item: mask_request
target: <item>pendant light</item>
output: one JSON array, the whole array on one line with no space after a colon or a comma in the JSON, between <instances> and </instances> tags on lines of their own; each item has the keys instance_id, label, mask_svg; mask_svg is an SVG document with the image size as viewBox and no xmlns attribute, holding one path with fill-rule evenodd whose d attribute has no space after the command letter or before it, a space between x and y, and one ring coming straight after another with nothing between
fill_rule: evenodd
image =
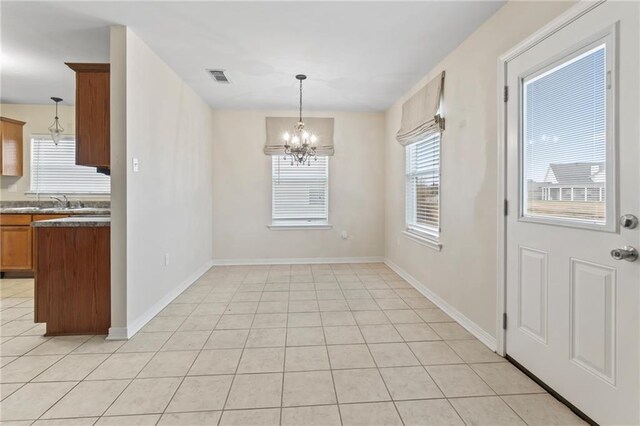
<instances>
[{"instance_id":1,"label":"pendant light","mask_svg":"<svg viewBox=\"0 0 640 426\"><path fill-rule=\"evenodd\" d=\"M302 83L307 77L303 74L299 74L294 77L299 81L299 120L295 127L292 129L291 133L287 132L282 136L285 142L284 149L285 158L290 160L292 165L294 164L299 165L310 164L311 159L317 160L316 153L316 149L317 137L305 129L305 124L302 117Z\"/></svg>"},{"instance_id":2,"label":"pendant light","mask_svg":"<svg viewBox=\"0 0 640 426\"><path fill-rule=\"evenodd\" d=\"M55 145L58 145L64 131L64 128L60 125L59 121L58 112L58 103L64 100L58 97L50 97L55 103L55 116L53 124L48 128L51 135L53 141Z\"/></svg>"}]
</instances>

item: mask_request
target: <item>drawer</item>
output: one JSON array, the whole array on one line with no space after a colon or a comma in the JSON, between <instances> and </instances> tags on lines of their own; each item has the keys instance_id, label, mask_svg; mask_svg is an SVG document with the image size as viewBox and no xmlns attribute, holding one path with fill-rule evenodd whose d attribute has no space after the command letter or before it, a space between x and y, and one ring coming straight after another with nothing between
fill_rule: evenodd
<instances>
[{"instance_id":1,"label":"drawer","mask_svg":"<svg viewBox=\"0 0 640 426\"><path fill-rule=\"evenodd\" d=\"M12 225L10 226L30 225L32 220L32 216L23 214L0 214L0 225Z\"/></svg>"}]
</instances>

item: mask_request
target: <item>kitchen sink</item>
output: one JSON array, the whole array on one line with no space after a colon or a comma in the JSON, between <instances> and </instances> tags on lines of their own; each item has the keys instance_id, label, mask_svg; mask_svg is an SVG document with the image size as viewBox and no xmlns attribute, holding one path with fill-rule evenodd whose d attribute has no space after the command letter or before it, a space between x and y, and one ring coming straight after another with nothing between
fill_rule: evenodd
<instances>
[{"instance_id":1,"label":"kitchen sink","mask_svg":"<svg viewBox=\"0 0 640 426\"><path fill-rule=\"evenodd\" d=\"M80 207L76 208L70 207L72 208L43 208L39 209L39 212L80 212L87 211L104 210L102 209L91 207Z\"/></svg>"}]
</instances>

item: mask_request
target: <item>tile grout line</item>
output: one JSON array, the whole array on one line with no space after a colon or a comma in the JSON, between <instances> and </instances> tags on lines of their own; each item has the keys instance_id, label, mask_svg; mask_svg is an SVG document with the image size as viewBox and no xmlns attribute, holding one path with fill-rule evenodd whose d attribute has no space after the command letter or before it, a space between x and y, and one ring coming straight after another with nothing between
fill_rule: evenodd
<instances>
[{"instance_id":1,"label":"tile grout line","mask_svg":"<svg viewBox=\"0 0 640 426\"><path fill-rule=\"evenodd\" d=\"M189 373L193 366L200 356L207 341L208 341L216 327L223 315L220 315L216 323L211 330L207 338L200 349L197 353L181 380L176 389L172 394L164 408L161 414L156 423L157 425L165 415L168 408L187 377L189 377ZM176 331L177 332L187 319L193 315L189 315L180 325ZM190 313L192 314L202 303L202 302L197 304L196 308ZM204 297L208 297L212 293L212 289L211 291ZM160 353L160 349L159 351L156 353ZM171 339L169 338L167 342Z\"/></svg>"},{"instance_id":2,"label":"tile grout line","mask_svg":"<svg viewBox=\"0 0 640 426\"><path fill-rule=\"evenodd\" d=\"M245 338L238 362L230 384L227 393L226 397L221 409L221 414L218 420L217 424L219 425L222 420L223 415L228 402L228 400L232 390L244 353L248 339L249 334L254 321L255 321L255 315L254 315L246 338ZM237 293L237 288L234 294Z\"/></svg>"},{"instance_id":3,"label":"tile grout line","mask_svg":"<svg viewBox=\"0 0 640 426\"><path fill-rule=\"evenodd\" d=\"M323 326L322 325L323 337L325 340L325 352L326 352L329 365L329 371L332 381L332 383L336 400L336 406L337 404L339 418L341 425L343 425L342 414L340 408L340 404L339 402L337 390L333 373L333 368L331 364L331 359L328 352L328 347L326 339L326 334Z\"/></svg>"},{"instance_id":4,"label":"tile grout line","mask_svg":"<svg viewBox=\"0 0 640 426\"><path fill-rule=\"evenodd\" d=\"M287 347L288 329L289 329L288 324L289 317L288 312L285 318L285 337L283 351L284 351L283 362L283 368L280 397L279 421L279 425L282 425L283 414L284 398L285 383L286 365ZM288 309L290 305L290 290L289 292L287 303Z\"/></svg>"},{"instance_id":5,"label":"tile grout line","mask_svg":"<svg viewBox=\"0 0 640 426\"><path fill-rule=\"evenodd\" d=\"M139 375L161 350L164 345L169 341L176 331L173 331L164 343L159 347L157 351L153 352L153 354L145 364L136 374L123 389L113 400L103 412L99 416L98 422L102 417L105 417L105 415L113 405L124 393ZM123 347L126 343L121 346L118 350ZM125 351L120 353L126 353ZM117 349L115 353L113 354L117 353Z\"/></svg>"}]
</instances>

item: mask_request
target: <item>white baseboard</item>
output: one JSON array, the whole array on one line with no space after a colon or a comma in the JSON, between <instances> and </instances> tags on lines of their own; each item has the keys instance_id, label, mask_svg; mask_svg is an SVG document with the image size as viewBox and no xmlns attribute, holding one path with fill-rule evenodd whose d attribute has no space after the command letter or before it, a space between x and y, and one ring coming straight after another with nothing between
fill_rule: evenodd
<instances>
[{"instance_id":1,"label":"white baseboard","mask_svg":"<svg viewBox=\"0 0 640 426\"><path fill-rule=\"evenodd\" d=\"M495 352L497 348L497 343L496 338L492 336L478 325L444 300L430 289L424 284L420 282L389 259L385 259L384 263L426 297L430 300L443 311L462 326L490 349Z\"/></svg>"},{"instance_id":2,"label":"white baseboard","mask_svg":"<svg viewBox=\"0 0 640 426\"><path fill-rule=\"evenodd\" d=\"M214 265L213 260L209 260L202 266L188 277L175 288L135 320L126 327L122 327L110 328L107 340L127 340L137 333L140 329L152 319L179 295L190 286Z\"/></svg>"},{"instance_id":3,"label":"white baseboard","mask_svg":"<svg viewBox=\"0 0 640 426\"><path fill-rule=\"evenodd\" d=\"M325 258L284 258L262 259L213 259L213 265L222 266L257 265L288 264L316 264L361 263L380 263L385 261L383 257L374 256L372 257L347 257Z\"/></svg>"},{"instance_id":4,"label":"white baseboard","mask_svg":"<svg viewBox=\"0 0 640 426\"><path fill-rule=\"evenodd\" d=\"M128 339L127 332L127 327L110 327L108 333L107 338L106 336L105 340L126 340Z\"/></svg>"}]
</instances>

